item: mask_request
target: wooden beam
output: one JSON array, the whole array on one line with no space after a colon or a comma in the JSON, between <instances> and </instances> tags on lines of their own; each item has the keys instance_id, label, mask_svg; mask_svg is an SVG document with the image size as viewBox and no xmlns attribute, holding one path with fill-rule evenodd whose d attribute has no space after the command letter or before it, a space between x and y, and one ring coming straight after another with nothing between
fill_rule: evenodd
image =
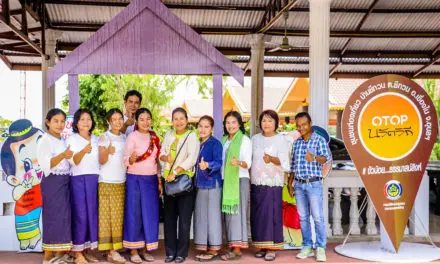
<instances>
[{"instance_id":1,"label":"wooden beam","mask_svg":"<svg viewBox=\"0 0 440 264\"><path fill-rule=\"evenodd\" d=\"M360 32L352 31L330 31L330 37L337 38L440 38L440 31L417 31L413 32L403 31L358 31ZM205 35L247 35L253 32L253 28L214 28L192 27L197 33ZM288 36L305 37L309 37L309 30L293 30L291 29L286 31ZM267 35L280 36L284 36L284 30L278 29L273 29L266 32Z\"/></svg>"},{"instance_id":2,"label":"wooden beam","mask_svg":"<svg viewBox=\"0 0 440 264\"><path fill-rule=\"evenodd\" d=\"M24 47L7 47L2 50L5 50L18 52L29 53L36 54L40 54L41 56L41 54L35 51L36 50L28 46Z\"/></svg>"},{"instance_id":3,"label":"wooden beam","mask_svg":"<svg viewBox=\"0 0 440 264\"><path fill-rule=\"evenodd\" d=\"M2 18L5 23L10 24L10 11L9 0L2 0Z\"/></svg>"},{"instance_id":4,"label":"wooden beam","mask_svg":"<svg viewBox=\"0 0 440 264\"><path fill-rule=\"evenodd\" d=\"M25 42L13 42L15 43L1 44L0 45L0 50L8 50L10 48L18 47L23 46L27 46L27 43Z\"/></svg>"},{"instance_id":5,"label":"wooden beam","mask_svg":"<svg viewBox=\"0 0 440 264\"><path fill-rule=\"evenodd\" d=\"M2 17L0 20L13 32L18 36L36 51L42 55L44 54L41 48L31 40L30 40L28 36L26 35L20 30L13 25L9 23L7 23L7 20L6 20Z\"/></svg>"},{"instance_id":6,"label":"wooden beam","mask_svg":"<svg viewBox=\"0 0 440 264\"><path fill-rule=\"evenodd\" d=\"M383 74L387 74L387 72L382 72L360 73L345 73L335 73L331 78L352 79L368 79ZM282 71L265 71L264 74L265 77L290 77L307 78L309 77L308 72L302 72ZM421 74L416 78L425 79L440 79L440 74ZM396 73L409 78L413 78L411 74L403 73ZM244 76L250 76L251 72L248 71Z\"/></svg>"},{"instance_id":7,"label":"wooden beam","mask_svg":"<svg viewBox=\"0 0 440 264\"><path fill-rule=\"evenodd\" d=\"M36 53L13 53L6 51L4 51L0 52L5 56L10 57L40 57L41 59L41 55L40 55Z\"/></svg>"},{"instance_id":8,"label":"wooden beam","mask_svg":"<svg viewBox=\"0 0 440 264\"><path fill-rule=\"evenodd\" d=\"M117 6L124 7L126 6L130 3L120 2L112 2L99 0L93 1L87 1L69 0L46 0L45 3L46 4L53 4L72 5L78 5L97 6L108 6L119 7Z\"/></svg>"},{"instance_id":9,"label":"wooden beam","mask_svg":"<svg viewBox=\"0 0 440 264\"><path fill-rule=\"evenodd\" d=\"M22 6L21 21L21 31L22 31L24 35L28 36L28 30L27 15L26 6L24 2L22 2Z\"/></svg>"},{"instance_id":10,"label":"wooden beam","mask_svg":"<svg viewBox=\"0 0 440 264\"><path fill-rule=\"evenodd\" d=\"M270 2L265 13L261 23L260 27L257 32L260 33L266 33L269 29L273 27L276 22L282 17L284 12L288 12L293 6L297 1L298 0L290 0L289 2L283 1L275 0ZM282 2L287 3L283 6L282 7Z\"/></svg>"},{"instance_id":11,"label":"wooden beam","mask_svg":"<svg viewBox=\"0 0 440 264\"><path fill-rule=\"evenodd\" d=\"M424 71L431 66L440 61L440 55L439 55L434 58L433 57L430 63L425 65L415 72L413 76L412 77L412 78L416 78L417 77Z\"/></svg>"},{"instance_id":12,"label":"wooden beam","mask_svg":"<svg viewBox=\"0 0 440 264\"><path fill-rule=\"evenodd\" d=\"M5 55L1 54L0 53L0 58L9 69L12 69L12 65L9 61Z\"/></svg>"},{"instance_id":13,"label":"wooden beam","mask_svg":"<svg viewBox=\"0 0 440 264\"><path fill-rule=\"evenodd\" d=\"M12 64L11 70L15 70L32 71L41 71L41 65L39 64L26 64L18 63L16 64Z\"/></svg>"}]
</instances>

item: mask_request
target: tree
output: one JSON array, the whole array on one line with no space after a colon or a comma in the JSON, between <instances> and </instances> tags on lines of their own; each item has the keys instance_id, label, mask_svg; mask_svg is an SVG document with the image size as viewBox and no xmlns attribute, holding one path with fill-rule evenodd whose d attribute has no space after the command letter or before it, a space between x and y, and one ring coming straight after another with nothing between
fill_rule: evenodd
<instances>
[{"instance_id":1,"label":"tree","mask_svg":"<svg viewBox=\"0 0 440 264\"><path fill-rule=\"evenodd\" d=\"M97 123L97 127L96 133L104 132L107 127L105 119L105 113L110 109L115 107L123 110L123 98L126 92L133 89L138 91L143 95L142 107L146 107L153 113L153 127L161 136L169 127L169 122L161 112L168 107L176 87L184 81L190 82L193 77L170 75L85 75L79 77L80 103L80 107L91 109ZM198 76L195 81L199 86L199 92L203 92L203 94L209 94L209 89L205 78L198 80ZM68 96L63 101L63 108L68 108Z\"/></svg>"}]
</instances>

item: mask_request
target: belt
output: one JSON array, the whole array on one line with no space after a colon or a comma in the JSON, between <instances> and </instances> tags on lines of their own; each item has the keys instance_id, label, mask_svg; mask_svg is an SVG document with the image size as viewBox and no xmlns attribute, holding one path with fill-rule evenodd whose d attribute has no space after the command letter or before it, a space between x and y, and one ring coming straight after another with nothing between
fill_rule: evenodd
<instances>
[{"instance_id":1,"label":"belt","mask_svg":"<svg viewBox=\"0 0 440 264\"><path fill-rule=\"evenodd\" d=\"M302 183L308 183L317 181L321 181L322 179L322 177L310 177L312 178L305 179L295 178L295 181Z\"/></svg>"}]
</instances>

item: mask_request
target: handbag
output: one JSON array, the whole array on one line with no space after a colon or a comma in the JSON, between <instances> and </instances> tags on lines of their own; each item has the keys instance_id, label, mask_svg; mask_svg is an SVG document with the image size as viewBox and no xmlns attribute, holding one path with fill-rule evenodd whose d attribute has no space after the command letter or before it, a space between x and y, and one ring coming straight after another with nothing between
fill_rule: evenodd
<instances>
[{"instance_id":1,"label":"handbag","mask_svg":"<svg viewBox=\"0 0 440 264\"><path fill-rule=\"evenodd\" d=\"M192 191L193 189L193 178L186 174L179 174L181 175L176 175L175 179L173 181L169 182L165 181L164 186L166 195L172 196L176 196L184 194ZM170 168L170 171L173 171L173 169L175 162L186 142L188 137L192 132L190 132L186 137L182 145L177 153L176 157L173 162Z\"/></svg>"}]
</instances>

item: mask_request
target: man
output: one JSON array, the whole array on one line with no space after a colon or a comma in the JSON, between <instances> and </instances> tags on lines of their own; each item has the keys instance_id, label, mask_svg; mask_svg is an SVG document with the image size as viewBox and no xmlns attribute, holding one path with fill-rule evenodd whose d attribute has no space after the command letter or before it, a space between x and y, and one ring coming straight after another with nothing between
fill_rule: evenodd
<instances>
[{"instance_id":1,"label":"man","mask_svg":"<svg viewBox=\"0 0 440 264\"><path fill-rule=\"evenodd\" d=\"M126 137L127 136L132 132L134 131L135 121L135 114L136 112L139 108L141 104L142 100L142 96L138 91L134 90L129 90L126 94L124 98L124 104L125 108L124 115L124 124L120 132L125 133Z\"/></svg>"},{"instance_id":2,"label":"man","mask_svg":"<svg viewBox=\"0 0 440 264\"><path fill-rule=\"evenodd\" d=\"M312 123L310 115L304 111L295 116L296 126L301 135L294 143L292 153L292 158L291 175L288 182L289 193L293 196L295 194L298 213L300 218L301 230L303 238L302 249L297 258L304 259L308 257L314 256L312 241L312 236L310 222L310 212L313 218L315 226L316 242L316 261L326 262L325 247L326 249L326 230L323 212L323 194L322 165L332 158L327 143L324 138L312 131ZM294 181L294 187L291 186Z\"/></svg>"}]
</instances>

